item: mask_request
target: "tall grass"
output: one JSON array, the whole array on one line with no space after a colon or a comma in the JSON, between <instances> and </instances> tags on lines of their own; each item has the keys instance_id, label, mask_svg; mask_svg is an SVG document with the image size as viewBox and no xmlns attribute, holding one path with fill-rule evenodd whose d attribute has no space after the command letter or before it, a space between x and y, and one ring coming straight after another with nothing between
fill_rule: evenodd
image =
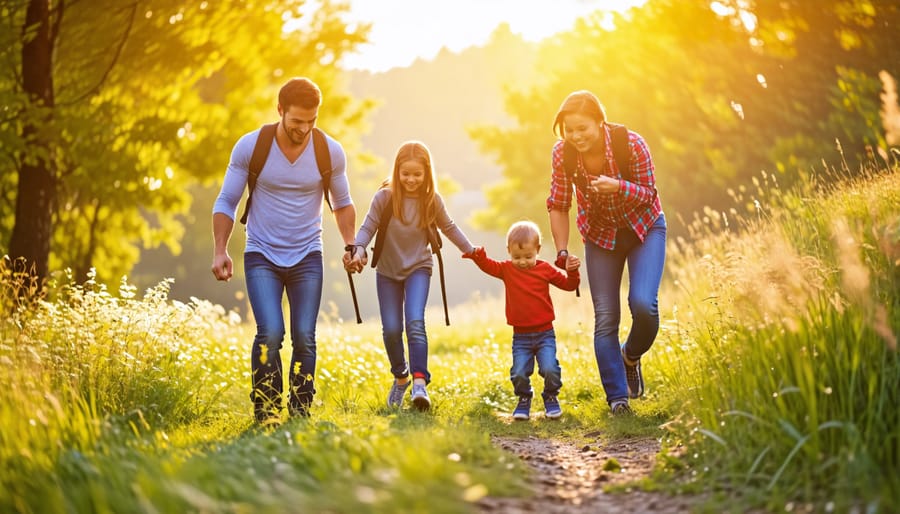
<instances>
[{"instance_id":1,"label":"tall grass","mask_svg":"<svg viewBox=\"0 0 900 514\"><path fill-rule=\"evenodd\" d=\"M164 428L200 418L216 404L216 399L229 383L236 357L233 346L212 345L212 341L227 340L238 320L225 314L221 308L196 299L191 305L167 301L168 281L148 291L142 300L135 299L135 289L124 282L115 296L92 279L79 286L66 274L49 283L46 297L34 298L21 289L29 283L24 276L16 274L7 258L0 262L0 306L4 314L0 327L0 415L0 483L5 494L0 495L0 506L29 512L29 504L35 497L52 510L64 510L66 503L60 490L36 478L59 479L55 474L84 462L81 456L95 452L100 442L123 433L137 435L151 427Z\"/></svg>"},{"instance_id":2,"label":"tall grass","mask_svg":"<svg viewBox=\"0 0 900 514\"><path fill-rule=\"evenodd\" d=\"M674 278L663 296L673 303L659 346L663 382L684 404L684 411L672 425L673 439L685 443L690 481L739 501L737 509L762 506L775 510L802 510L890 512L900 507L900 362L896 339L900 317L900 184L896 170L869 170L822 187L812 177L796 189L783 192L769 176L755 182L755 191L734 192L737 207L728 213L707 212L693 220L691 237L672 243L666 271Z\"/></svg>"}]
</instances>

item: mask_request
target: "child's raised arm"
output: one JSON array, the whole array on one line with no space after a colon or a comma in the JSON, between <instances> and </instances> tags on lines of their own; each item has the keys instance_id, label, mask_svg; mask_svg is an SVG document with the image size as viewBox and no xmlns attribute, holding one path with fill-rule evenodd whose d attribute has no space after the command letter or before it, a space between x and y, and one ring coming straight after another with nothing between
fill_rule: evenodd
<instances>
[{"instance_id":1,"label":"child's raised arm","mask_svg":"<svg viewBox=\"0 0 900 514\"><path fill-rule=\"evenodd\" d=\"M463 258L472 259L479 268L486 273L497 278L502 278L502 267L500 262L487 257L485 249L482 247L475 247L471 252L463 254Z\"/></svg>"}]
</instances>

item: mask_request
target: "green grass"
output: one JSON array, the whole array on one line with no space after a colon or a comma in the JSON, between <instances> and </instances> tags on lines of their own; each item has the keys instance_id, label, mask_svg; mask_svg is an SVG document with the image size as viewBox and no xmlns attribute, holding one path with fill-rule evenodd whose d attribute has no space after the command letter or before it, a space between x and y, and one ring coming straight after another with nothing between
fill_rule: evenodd
<instances>
[{"instance_id":1,"label":"green grass","mask_svg":"<svg viewBox=\"0 0 900 514\"><path fill-rule=\"evenodd\" d=\"M441 312L428 313L433 409L428 413L389 410L383 405L391 380L376 319L358 325L323 316L318 331L317 395L310 420L292 419L273 429L253 426L249 398L249 347L254 328L202 299L183 304L167 299L168 281L140 296L125 282L113 293L92 281L78 286L65 274L57 276L46 299L25 304L8 262L0 263L0 379L0 512L466 512L484 495L528 496L526 465L491 445L491 436L557 438L577 443L640 436L660 438L664 447L657 473L640 487L707 494L703 510L892 511L900 507L900 363L896 347L900 282L900 184L894 171L844 179L838 186L820 187L811 181L794 191L781 191L770 177L734 194L736 208L726 213L702 212L691 223L689 237L671 241L661 306L663 321L657 343L644 360L648 397L634 404L638 417L610 418L592 350L592 309L588 298L556 293L558 356L563 370L562 419L511 423L507 415L515 403L508 377L511 331L503 323L503 302L476 297L452 313L453 327L444 327Z\"/></svg>"},{"instance_id":2,"label":"green grass","mask_svg":"<svg viewBox=\"0 0 900 514\"><path fill-rule=\"evenodd\" d=\"M672 437L687 445L685 478L742 508L763 506L774 511L789 510L892 512L900 506L900 367L896 339L900 313L900 182L893 172L867 173L824 189L812 185L787 193L767 188L768 200L740 231L728 231L707 221L697 224L695 243L684 242L669 255L678 282L666 294L674 303L663 341L663 380L685 404Z\"/></svg>"}]
</instances>

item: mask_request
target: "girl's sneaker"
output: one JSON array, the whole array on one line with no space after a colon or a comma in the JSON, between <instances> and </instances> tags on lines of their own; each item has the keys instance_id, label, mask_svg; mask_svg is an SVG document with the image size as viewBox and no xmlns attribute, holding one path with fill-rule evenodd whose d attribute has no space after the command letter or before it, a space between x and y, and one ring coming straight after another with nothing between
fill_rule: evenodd
<instances>
[{"instance_id":1,"label":"girl's sneaker","mask_svg":"<svg viewBox=\"0 0 900 514\"><path fill-rule=\"evenodd\" d=\"M390 389L387 401L388 408L401 408L404 396L412 381L410 380L403 384L398 384L397 380L395 379Z\"/></svg>"},{"instance_id":2,"label":"girl's sneaker","mask_svg":"<svg viewBox=\"0 0 900 514\"><path fill-rule=\"evenodd\" d=\"M517 404L512 415L513 419L520 420L528 420L530 415L530 410L532 398L530 397L520 396Z\"/></svg>"},{"instance_id":3,"label":"girl's sneaker","mask_svg":"<svg viewBox=\"0 0 900 514\"><path fill-rule=\"evenodd\" d=\"M421 411L427 411L430 407L431 403L424 384L414 384L412 388L411 399L415 408Z\"/></svg>"}]
</instances>

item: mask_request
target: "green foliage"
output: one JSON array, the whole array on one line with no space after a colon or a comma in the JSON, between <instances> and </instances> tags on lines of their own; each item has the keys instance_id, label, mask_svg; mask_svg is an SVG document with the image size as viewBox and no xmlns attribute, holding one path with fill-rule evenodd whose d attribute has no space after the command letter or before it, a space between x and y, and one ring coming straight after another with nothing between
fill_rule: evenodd
<instances>
[{"instance_id":1,"label":"green foliage","mask_svg":"<svg viewBox=\"0 0 900 514\"><path fill-rule=\"evenodd\" d=\"M900 411L896 410L900 380L896 327L900 326L897 296L900 285L900 189L896 170L862 173L865 178L810 180L786 192L770 187L755 211L732 214L730 226L715 223L715 214L696 222L692 241L675 241L667 261L678 288L663 293L674 301L672 318L666 323L659 346L666 347L663 382L685 403L686 416L673 426L687 446L684 459L690 481L738 500L741 504L777 510L800 504L816 510L893 510L899 505L897 473L884 472L900 467Z\"/></svg>"},{"instance_id":2,"label":"green foliage","mask_svg":"<svg viewBox=\"0 0 900 514\"><path fill-rule=\"evenodd\" d=\"M552 118L567 93L586 88L598 95L611 121L623 123L646 138L653 157L659 189L667 212L689 213L707 206L720 209L729 204L725 189L747 182L762 169L777 174L783 185L789 185L824 158L834 163L840 158L832 142L839 139L848 161L866 162L877 148L887 149L879 113L879 69L898 75L896 52L900 8L884 2L851 1L802 2L724 2L652 0L624 15L597 13L578 22L573 30L541 43L537 67L548 81L522 85L507 95L506 109L517 122L512 128L483 127L471 132L481 148L503 166L503 181L486 189L489 207L475 214L479 227L503 232L509 219L532 217L542 211L543 203L549 180Z\"/></svg>"},{"instance_id":3,"label":"green foliage","mask_svg":"<svg viewBox=\"0 0 900 514\"><path fill-rule=\"evenodd\" d=\"M16 171L22 161L45 161L59 181L49 269L71 268L82 281L93 266L100 282L108 282L128 272L137 260L139 248L164 246L179 254L186 221L180 217L190 207L189 185L221 177L233 144L240 135L275 117L278 87L291 75L312 76L327 94L322 116L334 120L335 132L352 131L365 107L342 93L333 63L365 38L367 26L348 29L341 19L348 7L326 2L312 11L304 0L281 0L261 3L232 1L188 3L166 0L140 3L106 0L98 2L52 3L60 21L54 49L54 105L48 109L31 104L22 97L21 74L22 25L27 1L7 6L0 11L0 24L7 27L0 52L0 90L5 106L0 125L4 154L0 156L0 193L7 200L0 209L0 239L8 241L14 221ZM49 145L33 145L22 139L22 129L29 120L43 128L39 136ZM285 20L298 23L299 30L285 31ZM34 154L47 146L53 149L52 155Z\"/></svg>"}]
</instances>

